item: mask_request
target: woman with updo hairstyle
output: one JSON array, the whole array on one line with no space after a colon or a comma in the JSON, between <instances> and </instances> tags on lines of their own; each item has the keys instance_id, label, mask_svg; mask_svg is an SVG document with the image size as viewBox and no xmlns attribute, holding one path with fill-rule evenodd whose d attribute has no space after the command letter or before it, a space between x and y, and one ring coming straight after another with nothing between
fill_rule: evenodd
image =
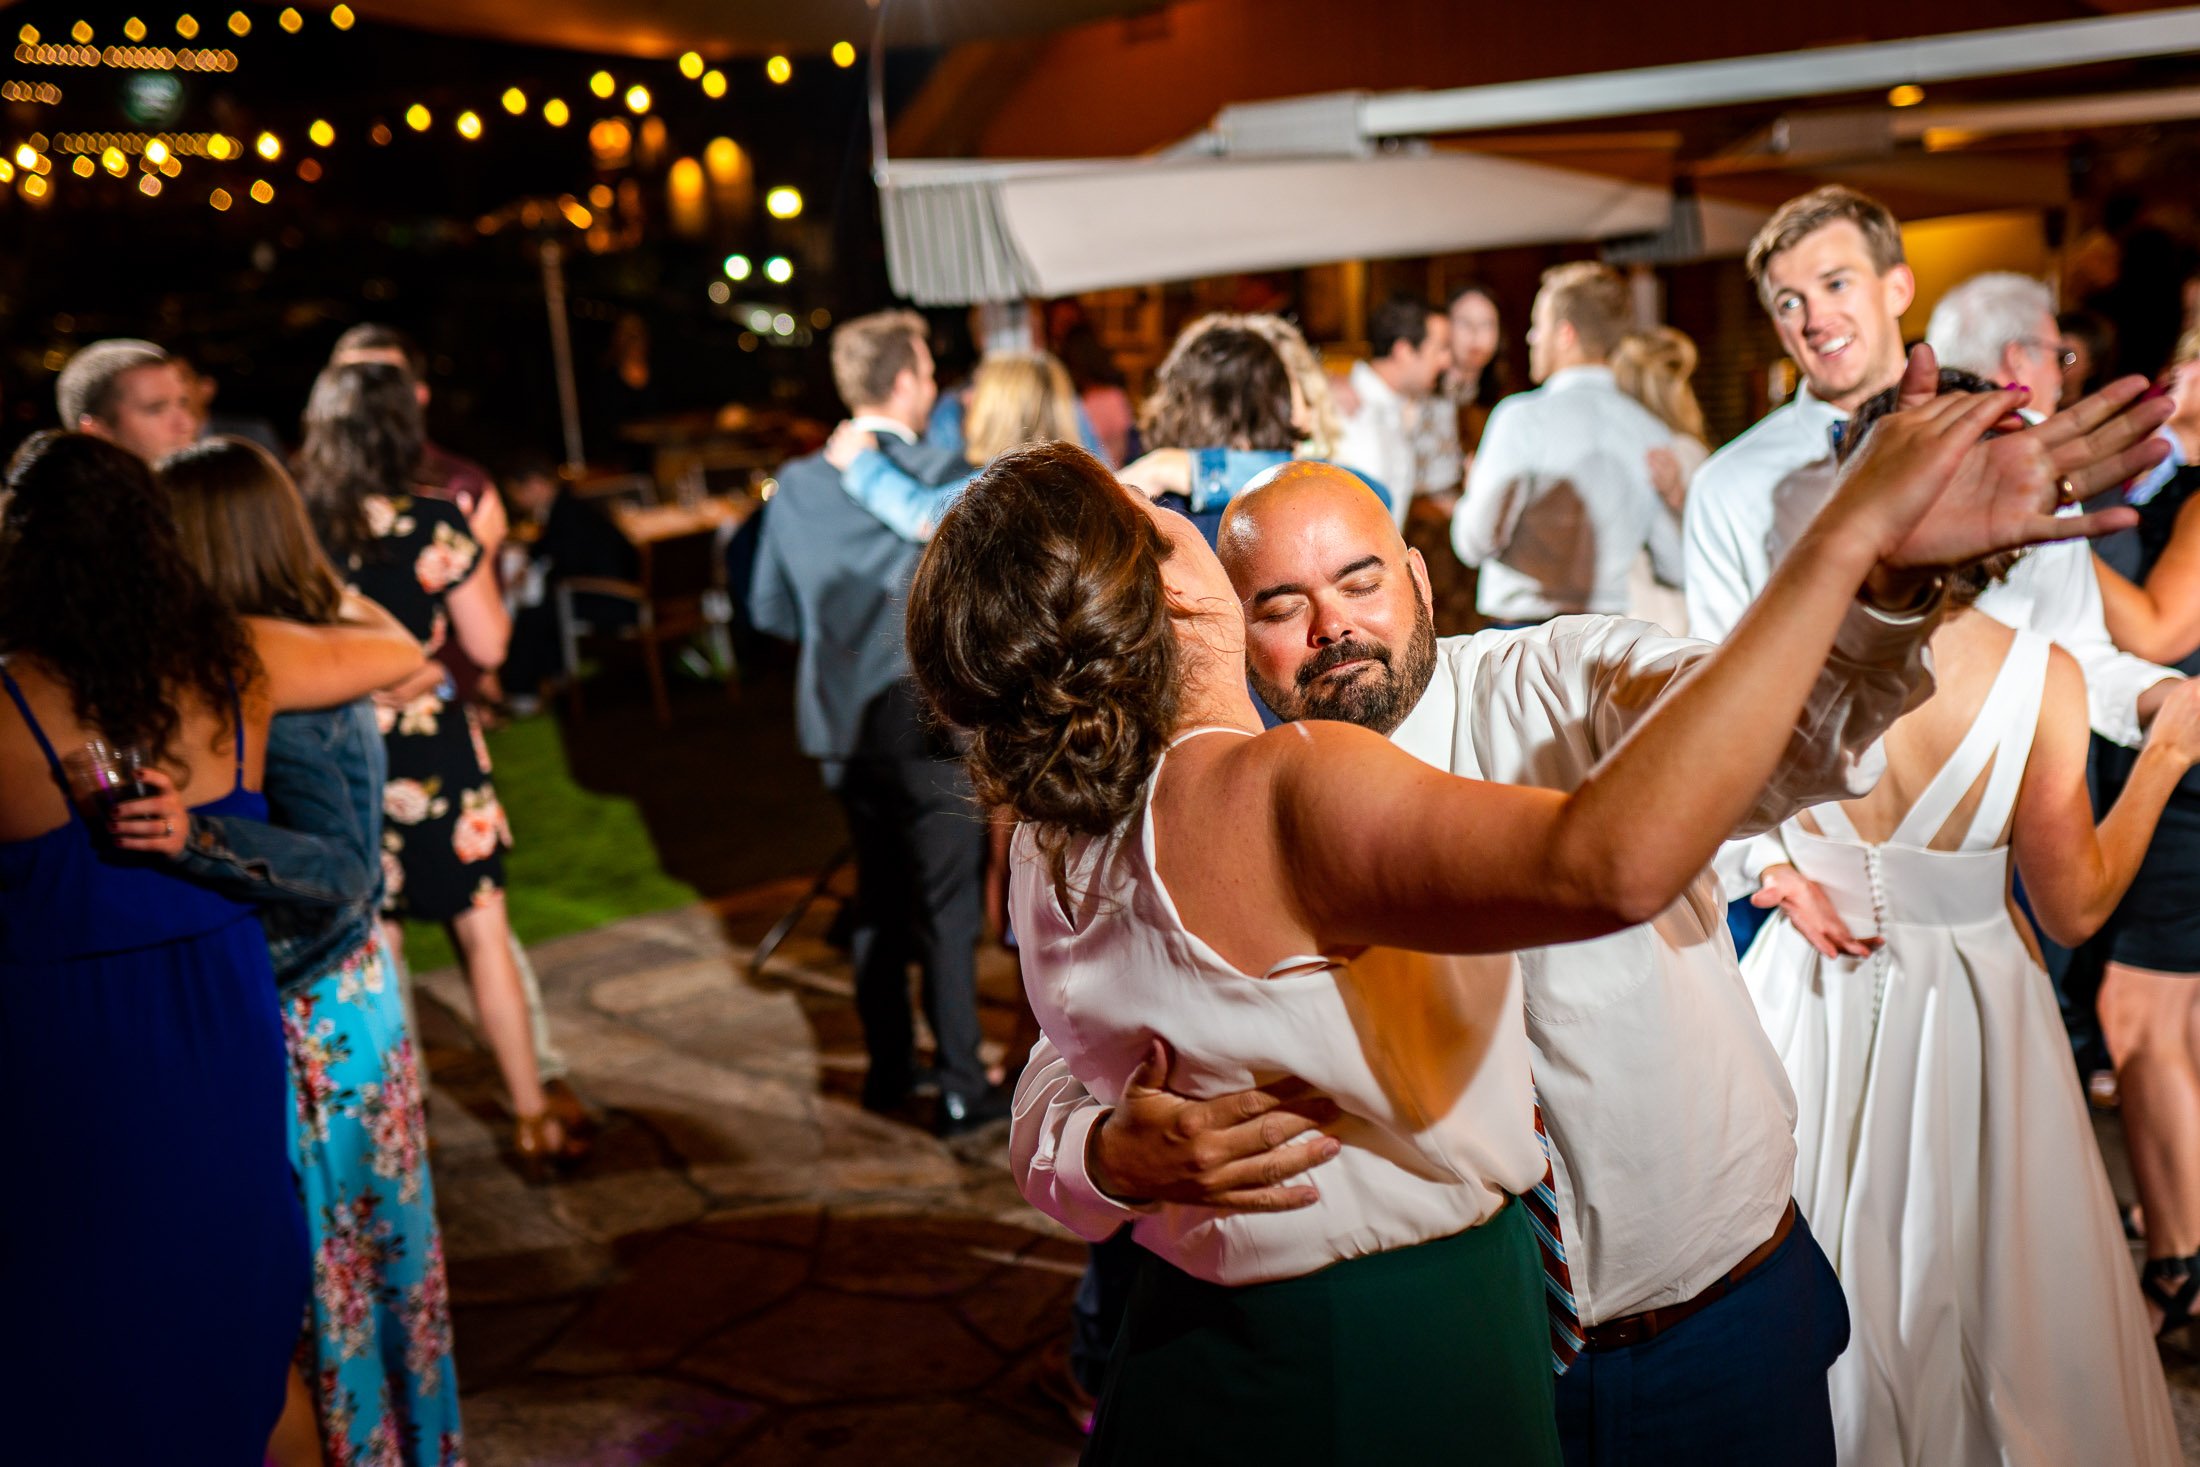
<instances>
[{"instance_id":1,"label":"woman with updo hairstyle","mask_svg":"<svg viewBox=\"0 0 2200 1467\"><path fill-rule=\"evenodd\" d=\"M1694 880L1764 787L1863 580L1926 544L1956 559L2070 527L2029 507L2053 489L2029 469L1975 474L1986 417L1926 407L1852 468L1736 634L1671 691L1575 792L1497 786L1449 776L1358 725L1306 721L1263 732L1246 686L1244 611L1222 565L1188 519L1145 502L1074 445L1043 445L1002 454L948 511L912 578L905 628L913 672L940 718L966 734L974 787L1019 818L1009 901L1033 1011L1071 1073L1107 1106L1160 1050L1151 1083L1201 1099L1291 1076L1335 1102L1340 1118L1306 1152L1321 1184L1293 1210L1222 1210L1163 1201L1139 1208L1132 1235L1144 1251L1084 1460L1101 1466L1181 1460L1204 1443L1228 1440L1237 1459L1277 1464L1448 1460L1470 1429L1477 1458L1514 1464L1555 1464L1552 1333L1540 1254L1518 1197L1544 1179L1518 980L1509 961L1451 958L1585 939L1655 918ZM1955 483L1971 486L1922 543L1911 537L1927 510ZM1986 509L2025 495L2021 530Z\"/></svg>"},{"instance_id":2,"label":"woman with updo hairstyle","mask_svg":"<svg viewBox=\"0 0 2200 1467\"><path fill-rule=\"evenodd\" d=\"M307 1236L285 1138L285 1058L273 970L252 906L182 879L176 866L194 818L262 819L266 735L275 712L345 703L418 668L420 646L377 607L347 606L340 625L307 626L238 615L211 591L180 548L169 496L138 457L90 435L43 432L15 455L0 506L0 936L0 1107L16 1118L0 1232L0 1396L9 1460L27 1463L259 1463L285 1402L285 1382L309 1296ZM113 751L94 775L92 742Z\"/></svg>"},{"instance_id":3,"label":"woman with updo hairstyle","mask_svg":"<svg viewBox=\"0 0 2200 1467\"><path fill-rule=\"evenodd\" d=\"M1828 1376L1839 1460L1857 1463L1988 1461L2175 1463L2181 1459L2161 1368L2061 1019L2031 928L2074 948L2103 926L2139 873L2158 819L2200 753L2200 682L2180 682L2159 709L2115 803L2097 822L2087 785L2089 722L2083 675L2071 655L2034 631L2011 629L1974 605L2018 560L2005 552L1951 571L1944 616L1929 642L1935 690L1884 735L1886 771L1866 796L1817 806L1748 845L1762 882L1756 905L1778 909L1749 949L1741 969L1797 1097L1795 1202L1835 1263L1850 1310L1852 1341ZM2167 1331L2183 1323L2200 1288L2191 1259L2165 1248L2145 1266L2145 1285ZM1888 427L1894 389L1865 402L1845 428L1840 453L1852 458ZM1954 370L1941 372L1942 395L1992 393L1991 382ZM2011 870L2021 874L2029 919L2011 896ZM2055 1320L2051 1332L2014 1328L2016 1320Z\"/></svg>"}]
</instances>

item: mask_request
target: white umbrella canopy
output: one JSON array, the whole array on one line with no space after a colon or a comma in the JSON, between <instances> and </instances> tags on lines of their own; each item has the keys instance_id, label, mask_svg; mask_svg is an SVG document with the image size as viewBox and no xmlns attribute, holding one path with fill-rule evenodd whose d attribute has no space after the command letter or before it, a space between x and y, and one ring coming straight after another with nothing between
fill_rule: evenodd
<instances>
[{"instance_id":1,"label":"white umbrella canopy","mask_svg":"<svg viewBox=\"0 0 2200 1467\"><path fill-rule=\"evenodd\" d=\"M841 40L867 46L877 23L878 6L866 0L351 0L351 7L363 17L427 30L618 55L657 57L693 49L712 55L823 52ZM1115 14L1154 8L1149 0L889 0L885 40L892 46L929 46L1044 32Z\"/></svg>"},{"instance_id":2,"label":"white umbrella canopy","mask_svg":"<svg viewBox=\"0 0 2200 1467\"><path fill-rule=\"evenodd\" d=\"M1566 240L1594 240L1663 230L1671 218L1671 195L1662 187L1474 153L1436 151L1361 157L1184 157L1039 163L893 162L882 180L890 274L896 289L922 305L1054 296L1113 287L1369 258L1404 257Z\"/></svg>"}]
</instances>

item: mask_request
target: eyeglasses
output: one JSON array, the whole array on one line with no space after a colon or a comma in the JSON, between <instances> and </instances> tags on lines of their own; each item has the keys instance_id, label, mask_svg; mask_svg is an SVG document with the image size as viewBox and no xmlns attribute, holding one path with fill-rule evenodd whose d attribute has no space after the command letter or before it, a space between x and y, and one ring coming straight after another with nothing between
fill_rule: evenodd
<instances>
[{"instance_id":1,"label":"eyeglasses","mask_svg":"<svg viewBox=\"0 0 2200 1467\"><path fill-rule=\"evenodd\" d=\"M2078 358L2077 352L2061 342L2035 338L2020 338L2014 344L2031 349L2044 350L2054 357L2062 368L2067 369L2076 365Z\"/></svg>"}]
</instances>

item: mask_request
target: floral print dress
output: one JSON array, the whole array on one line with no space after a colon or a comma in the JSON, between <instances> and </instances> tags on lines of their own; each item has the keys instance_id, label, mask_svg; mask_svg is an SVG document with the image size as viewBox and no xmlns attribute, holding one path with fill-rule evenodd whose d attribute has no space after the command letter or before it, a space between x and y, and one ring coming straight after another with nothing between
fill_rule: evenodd
<instances>
[{"instance_id":1,"label":"floral print dress","mask_svg":"<svg viewBox=\"0 0 2200 1467\"><path fill-rule=\"evenodd\" d=\"M418 1063L405 1021L395 968L377 936L314 977L284 987L281 1015L289 1059L291 1152L305 1206L313 1252L313 1288L301 1367L317 1405L326 1467L464 1467L445 1258L435 1215Z\"/></svg>"},{"instance_id":2,"label":"floral print dress","mask_svg":"<svg viewBox=\"0 0 2200 1467\"><path fill-rule=\"evenodd\" d=\"M446 682L401 708L376 710L390 761L384 804L385 910L393 916L445 922L500 894L504 886L502 853L512 842L508 825L489 775L490 760L476 720ZM352 563L348 577L359 592L383 605L423 642L439 646L447 631L445 601L476 567L482 552L459 508L445 501L407 495L368 497L367 518L377 542Z\"/></svg>"}]
</instances>

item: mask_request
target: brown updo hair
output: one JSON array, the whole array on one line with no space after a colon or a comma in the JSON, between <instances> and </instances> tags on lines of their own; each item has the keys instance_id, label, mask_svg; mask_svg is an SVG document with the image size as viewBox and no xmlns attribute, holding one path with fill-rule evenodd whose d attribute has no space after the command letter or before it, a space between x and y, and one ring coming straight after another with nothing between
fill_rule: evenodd
<instances>
[{"instance_id":1,"label":"brown updo hair","mask_svg":"<svg viewBox=\"0 0 2200 1467\"><path fill-rule=\"evenodd\" d=\"M1010 450L972 481L943 519L915 572L908 601L905 636L914 674L939 717L972 735L966 761L978 798L1032 824L1058 890L1063 888L1070 839L1112 833L1132 814L1176 724L1179 704L1179 653L1160 565L1170 547L1151 519L1093 456L1074 444L1052 442Z\"/></svg>"}]
</instances>

